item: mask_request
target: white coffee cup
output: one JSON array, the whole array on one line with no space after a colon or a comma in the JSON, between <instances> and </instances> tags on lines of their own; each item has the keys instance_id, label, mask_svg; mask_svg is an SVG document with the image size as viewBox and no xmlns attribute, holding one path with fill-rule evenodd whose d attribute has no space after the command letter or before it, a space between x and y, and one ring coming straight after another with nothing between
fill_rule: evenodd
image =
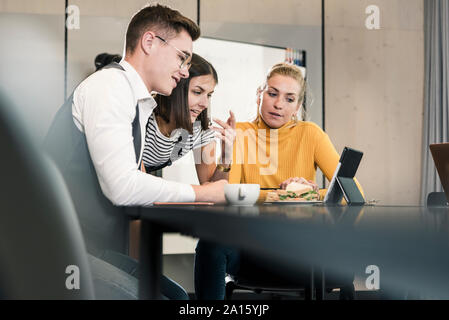
<instances>
[{"instance_id":1,"label":"white coffee cup","mask_svg":"<svg viewBox=\"0 0 449 320\"><path fill-rule=\"evenodd\" d=\"M224 186L225 197L229 204L233 205L244 206L250 206L256 203L258 199L260 191L260 184L228 184Z\"/></svg>"}]
</instances>

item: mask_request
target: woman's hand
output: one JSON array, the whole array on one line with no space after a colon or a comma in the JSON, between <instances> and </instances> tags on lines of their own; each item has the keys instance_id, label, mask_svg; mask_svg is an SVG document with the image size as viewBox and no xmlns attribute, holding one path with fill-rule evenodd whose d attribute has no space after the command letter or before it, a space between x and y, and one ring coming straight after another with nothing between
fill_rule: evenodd
<instances>
[{"instance_id":1,"label":"woman's hand","mask_svg":"<svg viewBox=\"0 0 449 320\"><path fill-rule=\"evenodd\" d=\"M236 123L234 113L230 110L230 116L225 123L218 119L212 119L223 128L215 127L209 127L218 133L217 136L221 139L222 145L222 154L221 156L223 164L231 164L233 155L233 146L236 136L236 130L235 132Z\"/></svg>"},{"instance_id":2,"label":"woman's hand","mask_svg":"<svg viewBox=\"0 0 449 320\"><path fill-rule=\"evenodd\" d=\"M301 177L293 177L284 181L280 184L280 188L282 189L286 189L287 185L293 182L295 182L308 185L312 187L314 191L318 192L319 190L319 189L318 185L311 180L306 180L305 178Z\"/></svg>"}]
</instances>

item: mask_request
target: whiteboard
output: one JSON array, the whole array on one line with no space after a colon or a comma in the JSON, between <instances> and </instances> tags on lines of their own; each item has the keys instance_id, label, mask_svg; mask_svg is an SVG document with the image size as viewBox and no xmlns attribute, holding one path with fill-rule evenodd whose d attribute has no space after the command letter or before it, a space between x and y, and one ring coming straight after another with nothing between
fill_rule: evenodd
<instances>
[{"instance_id":1,"label":"whiteboard","mask_svg":"<svg viewBox=\"0 0 449 320\"><path fill-rule=\"evenodd\" d=\"M193 43L193 51L209 61L217 71L218 77L218 83L212 96L208 112L211 119L216 118L225 121L229 118L229 109L235 114L237 122L253 121L257 115L256 93L258 87L264 84L268 72L274 64L284 62L286 53L285 49L252 44L201 37ZM194 184L198 184L192 151L169 167L164 168L162 174L165 179ZM220 152L219 147L216 154Z\"/></svg>"}]
</instances>

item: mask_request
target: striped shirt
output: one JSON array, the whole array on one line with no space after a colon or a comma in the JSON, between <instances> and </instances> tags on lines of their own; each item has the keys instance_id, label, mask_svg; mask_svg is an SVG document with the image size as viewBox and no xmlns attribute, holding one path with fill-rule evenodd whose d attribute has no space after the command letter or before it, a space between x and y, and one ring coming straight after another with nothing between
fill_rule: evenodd
<instances>
[{"instance_id":1,"label":"striped shirt","mask_svg":"<svg viewBox=\"0 0 449 320\"><path fill-rule=\"evenodd\" d=\"M153 113L148 120L146 128L145 139L145 143L142 160L147 170L151 171L160 169L171 164L185 155L191 150L207 145L214 140L214 131L210 129L206 130L202 130L200 121L196 121L193 125L193 134L190 134L186 129L174 129L169 138L160 132L154 113Z\"/></svg>"}]
</instances>

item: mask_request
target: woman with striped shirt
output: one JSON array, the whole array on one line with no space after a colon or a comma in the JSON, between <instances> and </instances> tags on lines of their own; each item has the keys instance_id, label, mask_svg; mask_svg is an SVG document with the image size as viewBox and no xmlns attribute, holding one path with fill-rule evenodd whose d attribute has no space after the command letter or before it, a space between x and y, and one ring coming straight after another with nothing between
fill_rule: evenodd
<instances>
[{"instance_id":1,"label":"woman with striped shirt","mask_svg":"<svg viewBox=\"0 0 449 320\"><path fill-rule=\"evenodd\" d=\"M213 92L218 81L218 76L213 66L203 58L194 53L189 71L189 78L181 80L170 96L157 95L155 99L158 105L154 110L147 123L144 149L142 161L146 172L158 170L170 165L175 161L187 154L190 150L194 151L197 174L200 184L228 178L232 156L233 143L235 138L235 116L230 110L230 118L225 122L214 119L222 128L210 126L207 112ZM222 160L217 166L215 162L215 143L214 139L217 135L222 141Z\"/></svg>"}]
</instances>

